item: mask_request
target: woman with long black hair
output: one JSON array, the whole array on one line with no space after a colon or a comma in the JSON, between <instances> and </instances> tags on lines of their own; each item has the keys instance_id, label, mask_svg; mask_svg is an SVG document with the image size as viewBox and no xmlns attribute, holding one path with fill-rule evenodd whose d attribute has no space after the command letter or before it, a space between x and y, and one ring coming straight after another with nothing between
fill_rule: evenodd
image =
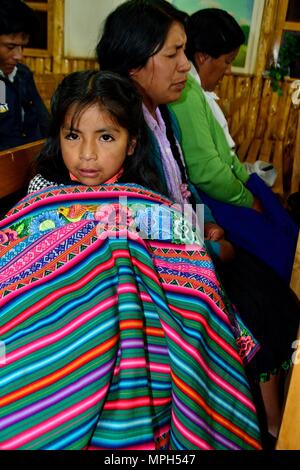
<instances>
[{"instance_id":1,"label":"woman with long black hair","mask_svg":"<svg viewBox=\"0 0 300 470\"><path fill-rule=\"evenodd\" d=\"M184 138L176 120L168 105L181 97L189 77L190 64L185 54L187 15L163 0L132 0L124 3L111 13L106 20L103 33L97 46L97 54L101 70L109 70L131 78L142 95L144 114L152 144L151 158L161 182L164 193L179 204L202 202L196 189L191 182L193 175L188 173L185 166L185 159L179 142ZM280 423L281 406L279 401L277 373L284 367L288 369L292 352L291 345L297 334L299 319L299 308L288 288L269 268L246 252L235 247L235 257L234 262L238 268L237 274L242 291L235 285L235 278L228 273L226 266L218 272L222 281L230 293L230 300L237 305L241 315L246 322L250 319L252 331L261 341L261 349L250 363L251 374L259 382L268 422L268 431L276 437ZM231 258L232 253L224 241L224 231L216 223L209 209L205 206L205 234L209 248L217 263ZM277 336L272 337L270 326L277 331ZM276 339L279 333L282 339L280 347Z\"/></svg>"}]
</instances>

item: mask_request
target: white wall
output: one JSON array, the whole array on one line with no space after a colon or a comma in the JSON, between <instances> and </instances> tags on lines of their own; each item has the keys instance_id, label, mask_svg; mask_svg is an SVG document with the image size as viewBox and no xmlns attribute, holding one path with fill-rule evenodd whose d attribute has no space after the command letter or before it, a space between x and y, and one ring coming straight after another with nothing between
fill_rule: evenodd
<instances>
[{"instance_id":1,"label":"white wall","mask_svg":"<svg viewBox=\"0 0 300 470\"><path fill-rule=\"evenodd\" d=\"M107 15L120 4L125 0L65 0L65 18L64 41L64 50L65 56L72 57L80 57L85 58L90 57L94 57L95 48L98 41L100 30Z\"/></svg>"}]
</instances>

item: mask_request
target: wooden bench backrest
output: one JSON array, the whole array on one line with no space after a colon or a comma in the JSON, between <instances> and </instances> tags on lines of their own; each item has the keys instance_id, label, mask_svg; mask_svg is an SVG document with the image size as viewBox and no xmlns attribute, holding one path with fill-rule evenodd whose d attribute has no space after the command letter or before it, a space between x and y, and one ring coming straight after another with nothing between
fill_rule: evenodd
<instances>
[{"instance_id":1,"label":"wooden bench backrest","mask_svg":"<svg viewBox=\"0 0 300 470\"><path fill-rule=\"evenodd\" d=\"M0 198L8 196L22 189L27 185L31 175L31 165L35 156L36 156L43 146L44 140L41 140L21 146L4 150L0 152Z\"/></svg>"},{"instance_id":2,"label":"wooden bench backrest","mask_svg":"<svg viewBox=\"0 0 300 470\"><path fill-rule=\"evenodd\" d=\"M242 162L254 163L257 159L272 163L278 171L278 176L273 190L281 194L293 192L297 186L297 168L300 164L296 148L300 138L297 134L299 127L299 107L295 107L292 103L292 80L286 80L283 85L283 92L282 97L272 90L270 79L265 77L235 76L225 76L216 93L220 96L220 104L228 120L230 132L236 143L238 156ZM294 182L292 186L291 182L293 173Z\"/></svg>"}]
</instances>

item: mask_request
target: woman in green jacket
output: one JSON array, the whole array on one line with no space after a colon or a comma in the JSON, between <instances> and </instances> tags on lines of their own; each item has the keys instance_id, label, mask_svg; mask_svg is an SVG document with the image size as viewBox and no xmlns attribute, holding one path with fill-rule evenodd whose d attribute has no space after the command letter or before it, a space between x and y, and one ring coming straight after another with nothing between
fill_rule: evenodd
<instances>
[{"instance_id":1,"label":"woman in green jacket","mask_svg":"<svg viewBox=\"0 0 300 470\"><path fill-rule=\"evenodd\" d=\"M223 128L220 124L211 108L205 92L212 92L224 75L230 72L231 64L245 39L243 31L232 16L220 9L204 9L195 13L189 18L187 26L187 54L194 67L194 77L190 74L185 88L179 100L172 104L172 108L179 122L182 134L182 145L189 176L193 184L199 189L202 199L210 208L217 222L225 229L228 239L255 255L267 264L288 284L290 280L298 234L298 228L272 192L256 174L249 176L229 143Z\"/></svg>"}]
</instances>

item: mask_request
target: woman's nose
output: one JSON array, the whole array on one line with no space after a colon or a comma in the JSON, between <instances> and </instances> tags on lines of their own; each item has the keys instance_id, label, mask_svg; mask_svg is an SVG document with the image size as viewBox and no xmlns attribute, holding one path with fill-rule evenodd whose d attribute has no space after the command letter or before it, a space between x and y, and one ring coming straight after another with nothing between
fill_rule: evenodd
<instances>
[{"instance_id":1,"label":"woman's nose","mask_svg":"<svg viewBox=\"0 0 300 470\"><path fill-rule=\"evenodd\" d=\"M191 68L190 62L189 61L187 57L184 52L183 50L182 52L181 59L179 63L179 67L178 67L181 72L183 72L187 73Z\"/></svg>"}]
</instances>

